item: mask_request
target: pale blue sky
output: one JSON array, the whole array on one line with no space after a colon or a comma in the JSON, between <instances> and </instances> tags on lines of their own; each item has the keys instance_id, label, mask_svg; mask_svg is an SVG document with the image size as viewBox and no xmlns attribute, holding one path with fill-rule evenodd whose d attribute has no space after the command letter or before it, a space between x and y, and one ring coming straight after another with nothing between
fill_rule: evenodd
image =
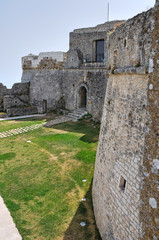
<instances>
[{"instance_id":1,"label":"pale blue sky","mask_svg":"<svg viewBox=\"0 0 159 240\"><path fill-rule=\"evenodd\" d=\"M107 6L108 0L56 0L0 0L0 30L1 34L0 39L0 51L1 55L0 60L0 82L1 82L8 87L12 87L13 83L21 81L21 57L30 54L28 53L39 54L39 52L54 51L67 51L69 43L69 33L74 29L93 26L106 22L107 18ZM121 20L130 18L141 12L146 10L154 6L156 0L109 0L110 8L110 20Z\"/></svg>"}]
</instances>

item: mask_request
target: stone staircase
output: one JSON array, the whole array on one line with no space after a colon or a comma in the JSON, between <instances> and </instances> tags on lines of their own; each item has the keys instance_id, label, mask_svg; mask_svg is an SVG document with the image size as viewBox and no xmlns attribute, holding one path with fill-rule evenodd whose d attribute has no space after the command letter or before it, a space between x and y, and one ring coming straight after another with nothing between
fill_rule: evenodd
<instances>
[{"instance_id":1,"label":"stone staircase","mask_svg":"<svg viewBox=\"0 0 159 240\"><path fill-rule=\"evenodd\" d=\"M81 118L88 113L86 109L85 108L81 108L79 109L74 110L70 112L69 112L67 116L70 118L72 118L73 121L76 121Z\"/></svg>"}]
</instances>

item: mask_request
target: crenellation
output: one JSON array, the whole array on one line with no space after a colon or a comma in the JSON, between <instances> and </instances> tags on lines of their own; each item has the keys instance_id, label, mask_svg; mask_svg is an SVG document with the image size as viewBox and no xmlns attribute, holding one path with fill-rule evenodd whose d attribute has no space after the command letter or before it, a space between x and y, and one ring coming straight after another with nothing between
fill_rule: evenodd
<instances>
[{"instance_id":1,"label":"crenellation","mask_svg":"<svg viewBox=\"0 0 159 240\"><path fill-rule=\"evenodd\" d=\"M62 64L65 58L65 53L63 52L43 52L38 55L29 54L28 56L22 57L22 66L23 70L39 69L43 68L47 67L46 66L51 68L52 69L56 68L56 65L61 64ZM49 66L47 65L50 64Z\"/></svg>"},{"instance_id":2,"label":"crenellation","mask_svg":"<svg viewBox=\"0 0 159 240\"><path fill-rule=\"evenodd\" d=\"M0 85L0 107L4 108L8 114L16 114L23 109L26 114L28 106L34 112L43 113L52 111L84 109L96 120L101 120L101 126L95 166L93 185L93 203L96 222L103 240L128 240L159 239L158 228L159 222L158 218L159 214L158 208L159 190L158 184L159 156L158 148L159 144L158 110L159 94L158 74L159 54L158 28L159 22L159 1L156 1L155 7L126 21L113 21L98 25L92 28L77 29L70 33L70 47L67 53L57 52L40 53L39 55L29 55L22 58L22 65L23 71L21 83L13 86L11 90L7 90L4 86Z\"/></svg>"}]
</instances>

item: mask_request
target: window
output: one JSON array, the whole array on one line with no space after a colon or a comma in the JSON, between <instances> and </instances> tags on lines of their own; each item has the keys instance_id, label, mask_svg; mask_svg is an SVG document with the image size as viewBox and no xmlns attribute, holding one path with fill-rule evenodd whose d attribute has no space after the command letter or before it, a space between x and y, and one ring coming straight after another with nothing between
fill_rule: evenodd
<instances>
[{"instance_id":1,"label":"window","mask_svg":"<svg viewBox=\"0 0 159 240\"><path fill-rule=\"evenodd\" d=\"M124 47L126 47L127 43L125 38L124 43Z\"/></svg>"},{"instance_id":2,"label":"window","mask_svg":"<svg viewBox=\"0 0 159 240\"><path fill-rule=\"evenodd\" d=\"M97 40L96 43L96 62L103 62L104 60L104 40Z\"/></svg>"},{"instance_id":3,"label":"window","mask_svg":"<svg viewBox=\"0 0 159 240\"><path fill-rule=\"evenodd\" d=\"M121 175L120 182L119 186L123 193L125 190L126 185L126 181Z\"/></svg>"}]
</instances>

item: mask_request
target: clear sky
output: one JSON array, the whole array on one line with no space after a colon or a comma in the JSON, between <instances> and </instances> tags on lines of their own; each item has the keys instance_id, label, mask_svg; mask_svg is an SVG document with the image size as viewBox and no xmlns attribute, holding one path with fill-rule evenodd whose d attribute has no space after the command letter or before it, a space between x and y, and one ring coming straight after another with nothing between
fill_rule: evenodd
<instances>
[{"instance_id":1,"label":"clear sky","mask_svg":"<svg viewBox=\"0 0 159 240\"><path fill-rule=\"evenodd\" d=\"M68 51L69 41L69 32L78 28L89 27L106 22L107 20L107 8L108 0L33 0L0 0L0 51L1 55L0 60L0 82L10 88L16 82L20 82L22 73L21 66L21 57L31 53L38 54L41 52L52 51ZM156 0L109 0L110 8L110 20L121 20L130 18L143 11L145 11L154 6Z\"/></svg>"}]
</instances>

